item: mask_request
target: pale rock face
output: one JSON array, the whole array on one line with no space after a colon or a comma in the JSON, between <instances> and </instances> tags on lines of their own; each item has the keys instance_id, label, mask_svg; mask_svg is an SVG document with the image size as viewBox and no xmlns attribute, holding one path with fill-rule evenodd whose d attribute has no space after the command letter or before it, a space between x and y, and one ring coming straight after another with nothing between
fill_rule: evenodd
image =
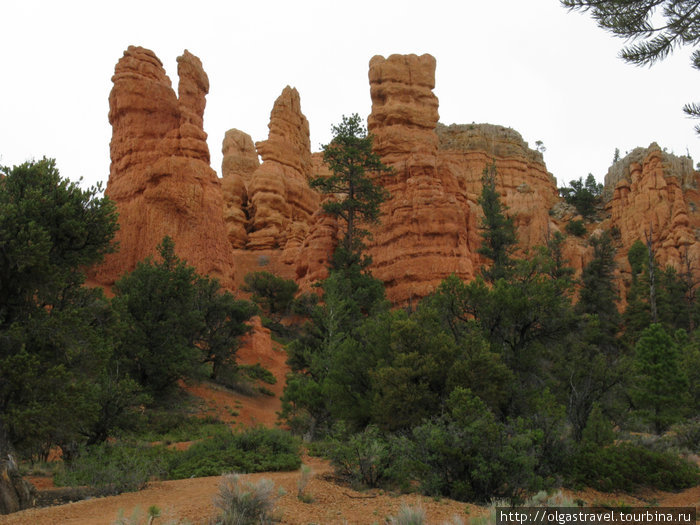
<instances>
[{"instance_id":1,"label":"pale rock face","mask_svg":"<svg viewBox=\"0 0 700 525\"><path fill-rule=\"evenodd\" d=\"M209 86L207 77L198 58L186 51L178 60L179 98L175 94L160 61L152 51L139 47L130 46L116 65L110 100L109 120L113 128L110 175L105 194L115 201L119 215L119 230L115 239L121 244L119 252L108 256L104 264L93 272L92 281L109 287L125 272L132 270L137 262L154 253L165 234L173 238L178 256L185 259L201 273L218 277L224 286L230 286L234 277L232 249L226 238L226 231L222 213L223 203L220 181L209 165L209 153L202 125L206 94Z\"/></svg>"}]
</instances>

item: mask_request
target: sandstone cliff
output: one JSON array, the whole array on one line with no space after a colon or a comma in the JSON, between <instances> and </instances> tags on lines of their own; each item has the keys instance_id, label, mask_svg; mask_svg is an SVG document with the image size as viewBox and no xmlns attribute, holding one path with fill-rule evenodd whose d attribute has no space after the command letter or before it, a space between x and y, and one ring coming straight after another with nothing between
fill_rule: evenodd
<instances>
[{"instance_id":1,"label":"sandstone cliff","mask_svg":"<svg viewBox=\"0 0 700 525\"><path fill-rule=\"evenodd\" d=\"M177 254L196 267L199 272L219 277L225 287L233 283L233 252L228 242L222 213L223 203L220 181L209 165L209 152L203 127L203 115L209 82L199 59L187 51L177 59L179 80L178 97L174 92L161 62L152 51L139 47L130 46L116 65L110 100L109 120L114 131L110 145L111 165L106 194L115 201L119 214L120 229L116 238L120 245L119 253L108 256L104 264L91 275L93 281L109 287L120 275L134 268L137 262L152 254L166 234L175 240Z\"/></svg>"},{"instance_id":2,"label":"sandstone cliff","mask_svg":"<svg viewBox=\"0 0 700 525\"><path fill-rule=\"evenodd\" d=\"M150 253L166 233L175 239L178 254L203 272L219 276L225 286L234 288L248 271L267 270L297 280L304 290L327 275L326 266L340 235L337 222L320 210L320 196L308 186L308 178L329 172L320 155L310 153L309 123L302 113L299 92L287 86L272 106L268 139L255 144L243 131L229 130L223 142L222 180L210 169L203 119L208 80L198 59L186 51L178 60L179 87L176 95L158 57L144 48L130 47L115 68L109 116L113 129L108 195L116 201L120 214L119 251L92 274L92 281L107 286ZM371 58L369 72L372 111L367 122L377 152L394 173L379 180L392 195L382 206L381 224L373 228L368 248L373 260L371 271L386 284L388 298L396 304L409 304L432 292L443 278L453 273L466 280L473 278L485 262L479 255L481 210L478 201L484 167L496 164L497 188L515 221L522 251L543 243L547 236L562 230L575 212L558 198L555 179L547 170L540 152L534 150L512 129L488 124L446 125L438 124L438 101L434 93L436 60L430 55L394 55ZM666 154L654 143L648 149L639 148L612 166L606 178L606 217L602 223L589 225L589 229L615 228L619 233L618 261L623 277L628 270L626 255L631 244L653 226L655 249L660 262L678 267L689 260L700 279L700 203L699 176L690 159ZM580 271L591 255L584 239L569 236L564 249L571 266Z\"/></svg>"},{"instance_id":3,"label":"sandstone cliff","mask_svg":"<svg viewBox=\"0 0 700 525\"><path fill-rule=\"evenodd\" d=\"M653 232L653 245L658 261L662 266L670 265L679 270L683 269L686 256L696 277L700 279L700 230L700 173L692 169L692 160L688 157L680 157L664 152L655 142L647 148L638 148L612 166L605 179L606 186L605 191L609 198L605 210L610 214L609 227L619 229L621 243L617 256L619 266L625 274L630 271L627 256L629 248L638 239L644 241L646 233Z\"/></svg>"},{"instance_id":4,"label":"sandstone cliff","mask_svg":"<svg viewBox=\"0 0 700 525\"><path fill-rule=\"evenodd\" d=\"M481 189L481 178L486 165L496 164L498 189L515 220L522 249L542 244L548 235L562 228L549 215L549 209L559 201L555 179L547 171L540 153L530 149L519 134L512 129L486 124L444 126L438 123L438 101L433 93L436 60L430 55L393 55L388 58L377 56L370 61L369 75L372 112L368 119L368 129L374 136L375 150L394 171L394 175L381 178L392 197L382 206L381 225L373 229L369 251L373 261L371 272L385 283L389 299L396 304L405 304L421 298L433 291L442 280L453 273L466 280L473 278L485 262L477 253L481 240L479 228L482 212L477 202ZM337 226L329 219L319 213L297 261L297 276L302 285L325 276L325 265L338 237ZM585 250L577 241L569 240L566 251L580 268Z\"/></svg>"}]
</instances>

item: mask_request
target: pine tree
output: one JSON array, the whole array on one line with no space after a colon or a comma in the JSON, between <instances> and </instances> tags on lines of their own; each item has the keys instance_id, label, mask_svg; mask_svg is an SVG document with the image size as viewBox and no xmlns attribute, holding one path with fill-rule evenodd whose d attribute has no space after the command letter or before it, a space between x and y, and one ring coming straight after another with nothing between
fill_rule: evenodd
<instances>
[{"instance_id":1,"label":"pine tree","mask_svg":"<svg viewBox=\"0 0 700 525\"><path fill-rule=\"evenodd\" d=\"M512 218L506 215L507 207L501 203L500 196L496 189L496 167L494 163L483 169L481 196L478 201L482 208L484 215L481 224L483 241L478 253L491 260L492 264L490 268L481 267L481 274L488 282L495 283L498 279L510 277L515 264L512 256L517 240Z\"/></svg>"},{"instance_id":2,"label":"pine tree","mask_svg":"<svg viewBox=\"0 0 700 525\"><path fill-rule=\"evenodd\" d=\"M344 268L356 263L365 268L371 261L361 253L364 247L363 239L370 234L362 224L375 224L379 221L380 206L390 195L377 181L377 177L391 173L391 169L383 164L379 156L372 151L373 137L367 133L358 114L354 114L349 117L343 116L341 124L332 126L333 138L329 144L323 146L323 158L331 173L331 176L320 176L310 180L311 186L332 197L321 205L325 212L342 220L345 224L345 234L334 256L334 266Z\"/></svg>"},{"instance_id":3,"label":"pine tree","mask_svg":"<svg viewBox=\"0 0 700 525\"><path fill-rule=\"evenodd\" d=\"M660 324L651 324L642 334L635 348L635 369L637 376L630 393L636 408L642 412L658 435L681 418L688 405L688 379L681 365L681 355L675 342L664 330Z\"/></svg>"}]
</instances>

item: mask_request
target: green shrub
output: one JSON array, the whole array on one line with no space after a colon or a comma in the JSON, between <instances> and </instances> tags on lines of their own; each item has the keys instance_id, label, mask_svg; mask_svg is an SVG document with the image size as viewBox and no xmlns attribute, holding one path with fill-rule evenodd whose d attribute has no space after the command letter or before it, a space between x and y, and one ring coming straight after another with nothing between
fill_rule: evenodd
<instances>
[{"instance_id":1,"label":"green shrub","mask_svg":"<svg viewBox=\"0 0 700 525\"><path fill-rule=\"evenodd\" d=\"M218 371L215 380L216 383L240 394L250 397L255 397L261 394L255 381L242 372L240 367L234 366L222 365Z\"/></svg>"},{"instance_id":2,"label":"green shrub","mask_svg":"<svg viewBox=\"0 0 700 525\"><path fill-rule=\"evenodd\" d=\"M156 447L123 443L112 444L104 443L81 450L76 458L66 465L65 469L54 476L54 483L58 486L87 486L99 488L102 494L115 494L142 489L152 477L160 477L165 474L169 456L176 454L163 447Z\"/></svg>"},{"instance_id":3,"label":"green shrub","mask_svg":"<svg viewBox=\"0 0 700 525\"><path fill-rule=\"evenodd\" d=\"M669 439L680 449L689 451L693 453L700 453L700 420L694 420L672 426Z\"/></svg>"},{"instance_id":4,"label":"green shrub","mask_svg":"<svg viewBox=\"0 0 700 525\"><path fill-rule=\"evenodd\" d=\"M329 454L336 473L356 485L372 487L377 487L382 480L387 477L388 470L391 464L389 445L376 426L370 425L362 432L351 436L346 440L334 442L330 447Z\"/></svg>"},{"instance_id":5,"label":"green shrub","mask_svg":"<svg viewBox=\"0 0 700 525\"><path fill-rule=\"evenodd\" d=\"M643 487L662 490L678 490L694 486L700 483L700 469L695 465L670 452L653 451L635 444L627 443L606 447L600 447L590 443L583 443L573 456L569 471L569 483L578 486L587 486L604 491L633 491Z\"/></svg>"},{"instance_id":6,"label":"green shrub","mask_svg":"<svg viewBox=\"0 0 700 525\"><path fill-rule=\"evenodd\" d=\"M278 429L268 429L260 427L235 434L229 430L218 432L211 437L194 444L187 450L172 457L169 466L168 472L171 479L180 479L216 475L231 471L246 472L291 471L298 469L301 464L298 441L285 431Z\"/></svg>"},{"instance_id":7,"label":"green shrub","mask_svg":"<svg viewBox=\"0 0 700 525\"><path fill-rule=\"evenodd\" d=\"M254 380L259 380L263 382L268 384L273 385L277 383L277 378L269 370L265 368L259 363L255 363L254 365L238 365L239 370L250 378Z\"/></svg>"},{"instance_id":8,"label":"green shrub","mask_svg":"<svg viewBox=\"0 0 700 525\"><path fill-rule=\"evenodd\" d=\"M219 525L262 525L271 523L275 521L274 510L276 502L284 492L276 490L273 482L267 479L261 479L257 483L241 482L239 474L226 475L220 485L219 493L215 500L215 505L222 511L215 523Z\"/></svg>"},{"instance_id":9,"label":"green shrub","mask_svg":"<svg viewBox=\"0 0 700 525\"><path fill-rule=\"evenodd\" d=\"M297 498L301 501L305 503L311 503L315 500L312 494L306 493L306 488L312 476L313 472L311 468L307 465L302 465L300 471L300 477L297 483Z\"/></svg>"},{"instance_id":10,"label":"green shrub","mask_svg":"<svg viewBox=\"0 0 700 525\"><path fill-rule=\"evenodd\" d=\"M484 502L496 497L520 498L541 485L542 479L535 474L537 441L541 433L527 429L519 420L506 425L496 419L482 401L468 390L457 388L451 395L447 403L448 411L443 415L414 428L410 437L414 449L408 453L414 457L413 476L418 480L421 491L429 495L443 495L457 500Z\"/></svg>"},{"instance_id":11,"label":"green shrub","mask_svg":"<svg viewBox=\"0 0 700 525\"><path fill-rule=\"evenodd\" d=\"M584 236L586 233L586 229L583 220L572 220L566 224L565 229L566 232L572 235L580 237Z\"/></svg>"}]
</instances>

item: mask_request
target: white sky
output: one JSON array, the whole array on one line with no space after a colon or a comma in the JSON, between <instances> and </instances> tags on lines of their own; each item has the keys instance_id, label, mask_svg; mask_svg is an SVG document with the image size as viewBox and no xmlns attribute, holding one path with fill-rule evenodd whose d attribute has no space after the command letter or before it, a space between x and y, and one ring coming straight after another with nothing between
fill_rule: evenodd
<instances>
[{"instance_id":1,"label":"white sky","mask_svg":"<svg viewBox=\"0 0 700 525\"><path fill-rule=\"evenodd\" d=\"M698 101L699 72L691 68L688 51L681 51L650 69L630 66L616 57L624 42L599 29L587 14L569 13L556 0L366 1L187 1L61 1L1 0L0 13L0 165L12 165L43 156L56 157L61 174L75 180L82 176L88 184L107 181L109 170L108 96L115 64L129 44L140 45L155 51L177 90L176 58L186 48L201 59L211 83L204 120L214 169L220 172L221 144L225 131L234 127L249 133L255 141L266 139L271 104L288 83L300 91L303 112L310 122L312 150L329 141L331 125L355 111L366 118L371 108L367 75L369 59L375 54L430 53L437 58L436 87L442 123L486 122L512 127L533 147L538 139L546 145L545 163L561 184L591 172L602 181L617 146L622 153L655 141L679 155L689 153L697 163L700 159L700 140L680 108L687 102Z\"/></svg>"}]
</instances>

